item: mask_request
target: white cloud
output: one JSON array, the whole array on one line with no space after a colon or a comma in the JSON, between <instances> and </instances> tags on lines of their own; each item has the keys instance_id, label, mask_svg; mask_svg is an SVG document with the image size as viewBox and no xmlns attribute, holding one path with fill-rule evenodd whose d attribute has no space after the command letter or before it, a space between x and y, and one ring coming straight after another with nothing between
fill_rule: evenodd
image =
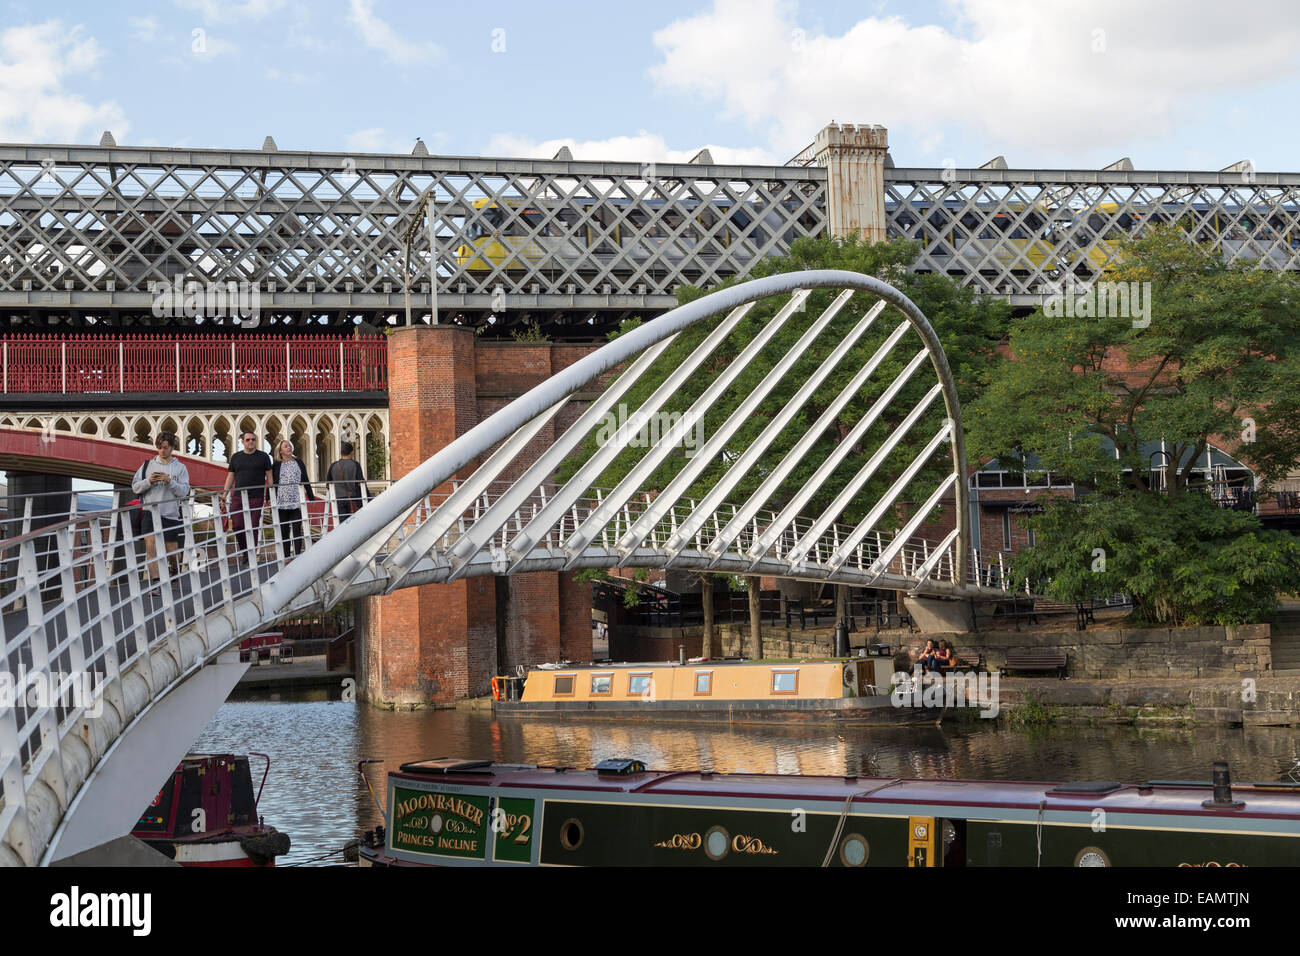
<instances>
[{"instance_id":1,"label":"white cloud","mask_svg":"<svg viewBox=\"0 0 1300 956\"><path fill-rule=\"evenodd\" d=\"M99 45L80 25L68 29L58 20L38 24L7 28L0 33L0 141L50 143L98 142L101 130L111 129L119 142L123 142L129 127L121 107L112 99L96 104L64 89L65 82L72 76L90 71L103 54Z\"/></svg>"},{"instance_id":2,"label":"white cloud","mask_svg":"<svg viewBox=\"0 0 1300 956\"><path fill-rule=\"evenodd\" d=\"M786 156L807 143L826 122L883 124L935 149L946 131L971 133L998 145L1014 166L1018 160L1166 135L1186 117L1179 108L1199 94L1242 90L1295 76L1300 25L1289 0L1262 0L1224 29L1221 4L1203 0L1159 0L1137 5L1125 0L1093 0L1086 4L1054 4L1033 0L952 0L956 28L912 25L898 17L866 17L838 37L801 26L793 6L774 0L715 0L711 11L671 23L652 37L664 59L649 71L659 90L719 103L722 115L760 131L776 151Z\"/></svg>"},{"instance_id":3,"label":"white cloud","mask_svg":"<svg viewBox=\"0 0 1300 956\"><path fill-rule=\"evenodd\" d=\"M130 17L127 22L131 29L133 38L141 42L150 43L159 37L159 23L154 17Z\"/></svg>"},{"instance_id":4,"label":"white cloud","mask_svg":"<svg viewBox=\"0 0 1300 956\"><path fill-rule=\"evenodd\" d=\"M285 6L286 0L243 0L239 3L228 0L174 0L177 6L189 10L199 12L205 22L234 22L247 19L254 20L261 20Z\"/></svg>"},{"instance_id":5,"label":"white cloud","mask_svg":"<svg viewBox=\"0 0 1300 956\"><path fill-rule=\"evenodd\" d=\"M351 0L348 20L358 31L365 46L382 51L393 62L402 65L417 65L440 59L443 55L442 49L430 41L414 42L403 39L394 28L375 14L373 0Z\"/></svg>"},{"instance_id":6,"label":"white cloud","mask_svg":"<svg viewBox=\"0 0 1300 956\"><path fill-rule=\"evenodd\" d=\"M588 161L650 162L685 163L695 156L702 147L670 149L662 135L639 131L636 135L613 137L602 140L577 141L569 137L542 141L500 133L491 139L486 150L487 155L523 158L551 158L563 145L569 148L575 160ZM740 148L707 145L713 160L720 164L776 165L788 158L757 147Z\"/></svg>"}]
</instances>

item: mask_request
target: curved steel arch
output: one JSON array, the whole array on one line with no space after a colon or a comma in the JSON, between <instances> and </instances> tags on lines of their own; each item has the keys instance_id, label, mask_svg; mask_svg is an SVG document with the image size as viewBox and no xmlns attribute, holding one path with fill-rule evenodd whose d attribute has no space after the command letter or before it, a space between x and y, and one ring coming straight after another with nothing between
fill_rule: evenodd
<instances>
[{"instance_id":1,"label":"curved steel arch","mask_svg":"<svg viewBox=\"0 0 1300 956\"><path fill-rule=\"evenodd\" d=\"M568 397L602 375L633 358L650 354L680 331L723 312L740 309L767 297L826 287L868 292L895 307L919 335L942 390L950 431L956 502L956 547L954 578L960 588L967 579L968 538L968 492L965 479L965 449L956 384L937 335L920 309L901 292L877 278L840 270L812 270L755 279L708 295L673 310L616 339L543 382L460 437L399 480L373 502L268 582L262 592L265 613L275 615L311 586L328 604L338 600L348 585L365 569L426 495L449 480L459 470L502 442L506 442L480 470L508 463ZM420 557L415 547L403 547L387 561L402 572Z\"/></svg>"}]
</instances>

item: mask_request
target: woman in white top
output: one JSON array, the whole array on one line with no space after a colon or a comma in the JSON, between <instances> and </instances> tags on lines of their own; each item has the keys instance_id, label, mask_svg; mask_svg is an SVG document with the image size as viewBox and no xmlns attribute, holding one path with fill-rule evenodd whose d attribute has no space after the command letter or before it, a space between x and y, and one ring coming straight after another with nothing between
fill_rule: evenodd
<instances>
[{"instance_id":1,"label":"woman in white top","mask_svg":"<svg viewBox=\"0 0 1300 956\"><path fill-rule=\"evenodd\" d=\"M305 465L301 459L295 456L291 441L283 440L279 445L272 471L273 491L283 553L286 560L302 551L303 546L302 529L303 498L299 487L305 488L307 500L315 501L316 497L307 477Z\"/></svg>"},{"instance_id":2,"label":"woman in white top","mask_svg":"<svg viewBox=\"0 0 1300 956\"><path fill-rule=\"evenodd\" d=\"M136 474L131 488L140 498L142 510L141 530L145 537L148 576L155 587L149 593L157 596L160 571L156 550L155 513L169 556L177 550L183 534L183 524L179 503L190 494L188 470L181 461L173 456L176 440L174 433L165 431L158 433L155 443L159 455L143 464Z\"/></svg>"}]
</instances>

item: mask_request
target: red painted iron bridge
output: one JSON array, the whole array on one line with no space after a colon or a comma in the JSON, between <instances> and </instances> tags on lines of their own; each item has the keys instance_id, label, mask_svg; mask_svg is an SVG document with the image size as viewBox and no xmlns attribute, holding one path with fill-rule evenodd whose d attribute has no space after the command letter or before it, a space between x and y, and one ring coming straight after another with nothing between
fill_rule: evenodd
<instances>
[{"instance_id":1,"label":"red painted iron bridge","mask_svg":"<svg viewBox=\"0 0 1300 956\"><path fill-rule=\"evenodd\" d=\"M59 336L25 334L0 336L4 394L45 394L242 392L387 391L387 341L382 337L231 335L146 335L134 336L78 334Z\"/></svg>"}]
</instances>

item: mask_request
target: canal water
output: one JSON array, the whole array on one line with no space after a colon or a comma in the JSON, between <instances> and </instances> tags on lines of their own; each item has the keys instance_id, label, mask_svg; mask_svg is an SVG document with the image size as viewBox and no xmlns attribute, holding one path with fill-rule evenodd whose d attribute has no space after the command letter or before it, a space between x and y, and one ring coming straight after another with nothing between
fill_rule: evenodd
<instances>
[{"instance_id":1,"label":"canal water","mask_svg":"<svg viewBox=\"0 0 1300 956\"><path fill-rule=\"evenodd\" d=\"M226 702L194 746L196 752L267 753L273 761L259 808L267 823L291 835L292 851L280 864L341 862L336 850L383 819L355 768L360 759L377 759L366 769L380 801L384 801L386 773L405 761L436 756L457 756L586 768L607 757L637 757L653 769L712 769L716 771L1017 780L1084 780L1209 779L1214 760L1228 760L1236 781L1278 780L1300 756L1300 731L1283 728L1236 729L1200 727L1189 729L1065 726L1014 730L981 721L935 727L845 728L664 725L496 720L488 711L384 711L353 702L329 701ZM252 758L256 787L262 762Z\"/></svg>"}]
</instances>

